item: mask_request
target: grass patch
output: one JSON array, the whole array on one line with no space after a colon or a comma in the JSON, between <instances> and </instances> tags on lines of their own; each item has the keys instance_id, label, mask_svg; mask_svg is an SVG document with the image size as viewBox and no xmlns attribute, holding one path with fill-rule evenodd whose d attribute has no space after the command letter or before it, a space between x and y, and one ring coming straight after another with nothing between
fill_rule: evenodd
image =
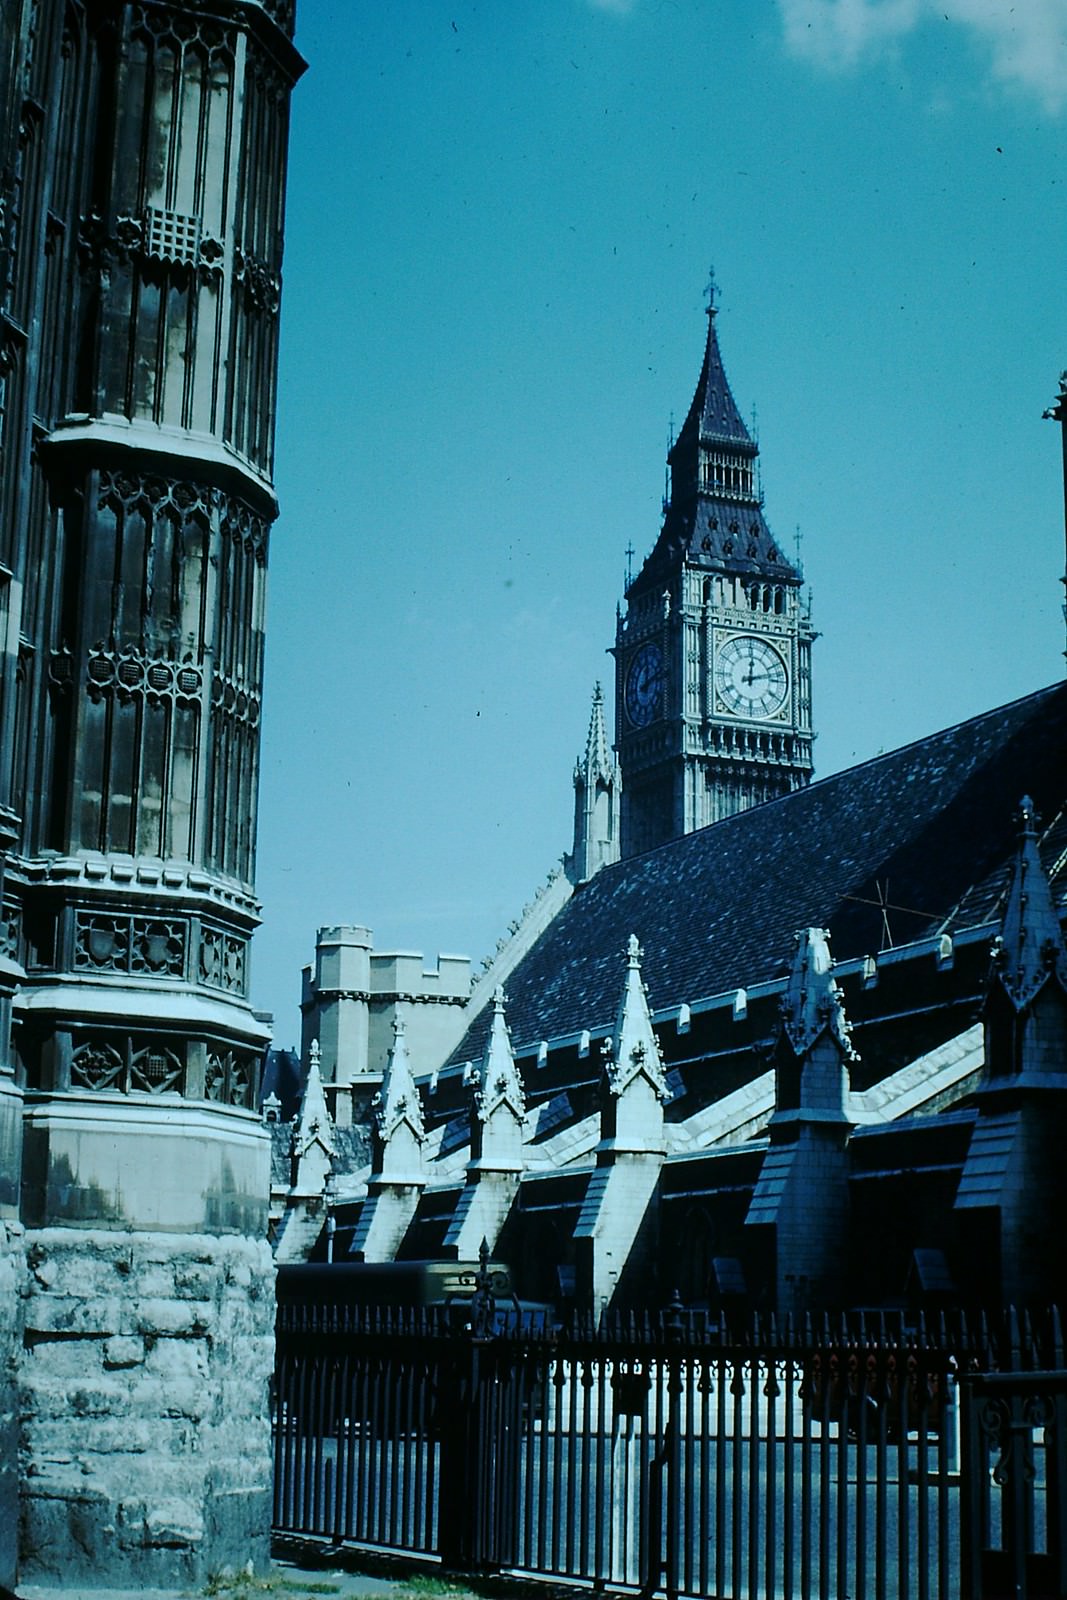
<instances>
[{"instance_id":1,"label":"grass patch","mask_svg":"<svg viewBox=\"0 0 1067 1600\"><path fill-rule=\"evenodd\" d=\"M433 1600L440 1596L453 1596L457 1594L469 1592L463 1585L431 1575L417 1574L397 1584L396 1589L397 1596L410 1595L416 1597L416 1600Z\"/></svg>"},{"instance_id":2,"label":"grass patch","mask_svg":"<svg viewBox=\"0 0 1067 1600\"><path fill-rule=\"evenodd\" d=\"M340 1587L334 1582L302 1579L295 1581L281 1574L273 1574L262 1579L245 1574L213 1578L202 1592L210 1600L273 1600L311 1600L311 1597L336 1596Z\"/></svg>"}]
</instances>

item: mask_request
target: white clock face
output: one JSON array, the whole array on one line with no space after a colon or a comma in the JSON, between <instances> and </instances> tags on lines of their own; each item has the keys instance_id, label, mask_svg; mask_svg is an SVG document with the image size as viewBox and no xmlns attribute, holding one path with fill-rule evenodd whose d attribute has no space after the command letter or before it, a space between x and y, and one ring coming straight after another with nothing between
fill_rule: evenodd
<instances>
[{"instance_id":1,"label":"white clock face","mask_svg":"<svg viewBox=\"0 0 1067 1600\"><path fill-rule=\"evenodd\" d=\"M717 693L723 707L734 714L760 720L774 716L784 704L788 690L788 671L782 655L766 640L752 635L739 635L731 638L717 650L714 674Z\"/></svg>"}]
</instances>

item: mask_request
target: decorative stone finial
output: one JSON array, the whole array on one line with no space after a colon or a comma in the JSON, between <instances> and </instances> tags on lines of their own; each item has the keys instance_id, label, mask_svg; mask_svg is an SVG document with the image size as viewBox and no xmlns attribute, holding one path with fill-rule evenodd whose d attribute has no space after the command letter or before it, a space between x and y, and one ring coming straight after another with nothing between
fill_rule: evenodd
<instances>
[{"instance_id":1,"label":"decorative stone finial","mask_svg":"<svg viewBox=\"0 0 1067 1600\"><path fill-rule=\"evenodd\" d=\"M405 1026L402 1017L396 1016L394 1023L394 1042L390 1051L382 1086L371 1103L380 1137L385 1144L394 1136L400 1126L406 1123L419 1144L426 1137L419 1094L413 1075L406 1040Z\"/></svg>"},{"instance_id":2,"label":"decorative stone finial","mask_svg":"<svg viewBox=\"0 0 1067 1600\"><path fill-rule=\"evenodd\" d=\"M498 986L494 993L490 1031L482 1061L479 1086L475 1094L474 1106L475 1114L482 1123L487 1123L501 1106L506 1105L520 1123L525 1117L526 1108L523 1084L515 1060L505 1016L506 997L502 988Z\"/></svg>"},{"instance_id":3,"label":"decorative stone finial","mask_svg":"<svg viewBox=\"0 0 1067 1600\"><path fill-rule=\"evenodd\" d=\"M783 1035L798 1058L807 1055L821 1036L828 1032L835 1040L847 1060L856 1060L839 988L833 978L827 929L807 928L797 933L793 966L788 986L781 1001Z\"/></svg>"},{"instance_id":4,"label":"decorative stone finial","mask_svg":"<svg viewBox=\"0 0 1067 1600\"><path fill-rule=\"evenodd\" d=\"M994 948L993 982L998 982L1017 1012L1030 1006L1047 981L1054 978L1067 990L1067 954L1050 887L1038 850L1039 818L1031 798L1024 795L1018 813L1019 839L999 937Z\"/></svg>"},{"instance_id":5,"label":"decorative stone finial","mask_svg":"<svg viewBox=\"0 0 1067 1600\"><path fill-rule=\"evenodd\" d=\"M332 1122L326 1103L319 1068L319 1052L314 1044L309 1051L309 1067L300 1109L294 1126L292 1140L292 1155L297 1162L301 1161L313 1146L318 1145L331 1159L335 1151Z\"/></svg>"},{"instance_id":6,"label":"decorative stone finial","mask_svg":"<svg viewBox=\"0 0 1067 1600\"><path fill-rule=\"evenodd\" d=\"M604 1053L605 1068L611 1092L618 1097L636 1077L643 1075L652 1086L658 1098L664 1102L671 1097L663 1069L659 1046L652 1023L647 994L641 971L643 953L636 935L631 934L627 940L625 977L614 1034Z\"/></svg>"}]
</instances>

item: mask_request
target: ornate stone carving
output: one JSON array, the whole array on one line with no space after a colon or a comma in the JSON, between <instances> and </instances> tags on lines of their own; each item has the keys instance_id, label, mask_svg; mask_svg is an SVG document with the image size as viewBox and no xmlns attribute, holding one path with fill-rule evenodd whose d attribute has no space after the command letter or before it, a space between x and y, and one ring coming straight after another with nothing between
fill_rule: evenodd
<instances>
[{"instance_id":1,"label":"ornate stone carving","mask_svg":"<svg viewBox=\"0 0 1067 1600\"><path fill-rule=\"evenodd\" d=\"M188 922L184 919L164 919L105 913L90 913L79 911L75 917L75 941L74 964L76 969L118 973L127 976L183 978L185 974L185 953L188 941Z\"/></svg>"},{"instance_id":2,"label":"ornate stone carving","mask_svg":"<svg viewBox=\"0 0 1067 1600\"><path fill-rule=\"evenodd\" d=\"M199 955L199 980L202 984L242 996L246 995L247 977L247 940L209 925L201 925Z\"/></svg>"},{"instance_id":3,"label":"ornate stone carving","mask_svg":"<svg viewBox=\"0 0 1067 1600\"><path fill-rule=\"evenodd\" d=\"M160 1093L170 1090L180 1090L184 1064L174 1052L158 1044L151 1044L132 1054L130 1066L130 1087L153 1093Z\"/></svg>"},{"instance_id":4,"label":"ornate stone carving","mask_svg":"<svg viewBox=\"0 0 1067 1600\"><path fill-rule=\"evenodd\" d=\"M116 470L101 472L98 504L100 508L144 509L154 512L171 507L183 521L198 514L205 524L209 521L212 509L222 497L208 487L183 480L172 481L152 475L141 476Z\"/></svg>"},{"instance_id":5,"label":"ornate stone carving","mask_svg":"<svg viewBox=\"0 0 1067 1600\"><path fill-rule=\"evenodd\" d=\"M215 710L234 720L243 722L254 728L258 723L260 714L260 702L258 696L250 692L241 679L227 674L216 673L212 680L212 703Z\"/></svg>"},{"instance_id":6,"label":"ornate stone carving","mask_svg":"<svg viewBox=\"0 0 1067 1600\"><path fill-rule=\"evenodd\" d=\"M124 1068L123 1058L113 1045L99 1040L90 1040L80 1045L73 1053L71 1064L71 1079L73 1084L93 1090L125 1087L121 1081Z\"/></svg>"},{"instance_id":7,"label":"ornate stone carving","mask_svg":"<svg viewBox=\"0 0 1067 1600\"><path fill-rule=\"evenodd\" d=\"M156 1094L184 1091L185 1064L182 1055L170 1044L159 1040L134 1037L105 1038L92 1036L77 1042L71 1060L71 1086L98 1091L109 1091L127 1094L133 1092Z\"/></svg>"},{"instance_id":8,"label":"ornate stone carving","mask_svg":"<svg viewBox=\"0 0 1067 1600\"><path fill-rule=\"evenodd\" d=\"M21 960L22 924L22 907L17 904L5 902L2 909L2 920L0 920L0 952L6 959L17 962Z\"/></svg>"},{"instance_id":9,"label":"ornate stone carving","mask_svg":"<svg viewBox=\"0 0 1067 1600\"><path fill-rule=\"evenodd\" d=\"M147 206L144 213L143 236L144 253L147 258L168 265L193 266L198 259L200 244L201 220L199 216L177 212L154 206Z\"/></svg>"},{"instance_id":10,"label":"ornate stone carving","mask_svg":"<svg viewBox=\"0 0 1067 1600\"><path fill-rule=\"evenodd\" d=\"M257 1075L255 1058L247 1052L228 1050L209 1053L205 1081L205 1097L212 1101L248 1109L254 1106Z\"/></svg>"},{"instance_id":11,"label":"ornate stone carving","mask_svg":"<svg viewBox=\"0 0 1067 1600\"><path fill-rule=\"evenodd\" d=\"M167 6L142 2L133 8L131 31L168 46L179 54L190 45L198 46L211 57L219 55L232 62L235 49L235 34L216 19L196 14L179 5Z\"/></svg>"},{"instance_id":12,"label":"ornate stone carving","mask_svg":"<svg viewBox=\"0 0 1067 1600\"><path fill-rule=\"evenodd\" d=\"M239 249L235 252L234 271L234 281L243 287L248 302L254 309L271 317L275 316L279 310L281 288L279 279L266 263L251 253Z\"/></svg>"},{"instance_id":13,"label":"ornate stone carving","mask_svg":"<svg viewBox=\"0 0 1067 1600\"><path fill-rule=\"evenodd\" d=\"M223 511L221 526L222 532L254 556L261 565L266 562L269 526L265 519L255 513L240 500L230 498L221 500Z\"/></svg>"}]
</instances>

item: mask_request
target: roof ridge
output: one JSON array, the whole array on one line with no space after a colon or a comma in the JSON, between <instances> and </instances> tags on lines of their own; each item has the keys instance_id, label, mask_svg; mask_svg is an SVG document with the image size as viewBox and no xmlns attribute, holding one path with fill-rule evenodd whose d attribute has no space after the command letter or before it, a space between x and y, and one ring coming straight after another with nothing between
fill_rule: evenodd
<instances>
[{"instance_id":1,"label":"roof ridge","mask_svg":"<svg viewBox=\"0 0 1067 1600\"><path fill-rule=\"evenodd\" d=\"M753 810L764 811L795 799L797 793L810 793L846 776L874 766L878 763L898 759L907 752L956 732L970 725L983 723L1012 710L1030 700L1036 701L1059 690L1067 691L1067 681L1059 681L969 718L965 718L900 745L812 780L803 790L793 790L762 802L756 807L722 818L663 843L635 853L619 862L602 869L602 873L610 873L636 860L680 845L695 834L707 833L710 829L730 827Z\"/></svg>"}]
</instances>

